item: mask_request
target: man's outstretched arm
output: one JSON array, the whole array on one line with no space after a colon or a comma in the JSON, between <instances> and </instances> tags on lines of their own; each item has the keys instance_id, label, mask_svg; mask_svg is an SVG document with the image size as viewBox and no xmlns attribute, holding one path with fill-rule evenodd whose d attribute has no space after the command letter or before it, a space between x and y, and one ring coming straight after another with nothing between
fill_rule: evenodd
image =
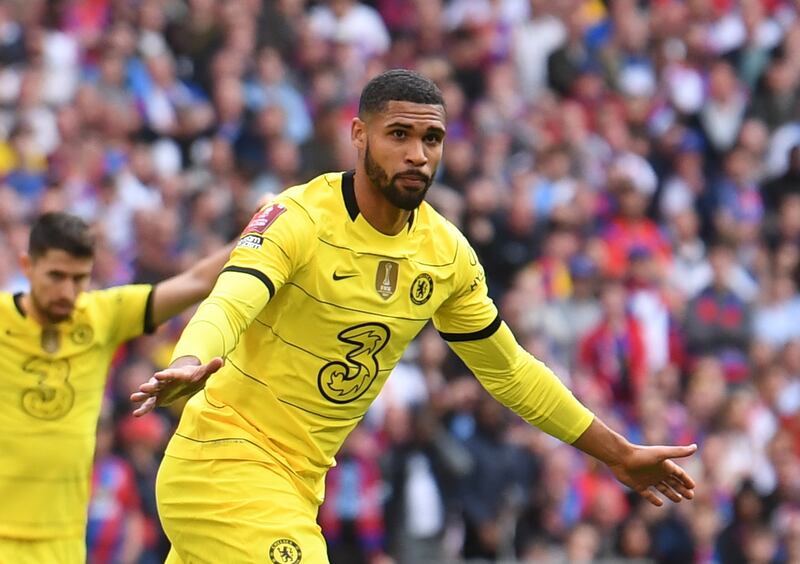
<instances>
[{"instance_id":1,"label":"man's outstretched arm","mask_svg":"<svg viewBox=\"0 0 800 564\"><path fill-rule=\"evenodd\" d=\"M193 394L203 387L207 379L223 365L224 359L236 346L241 335L295 270L313 251L312 241L316 240L314 225L304 212L292 209L281 203L274 203L257 212L244 231L242 237L219 274L208 298L203 301L182 334L177 344L169 367L156 373L131 396L131 401L142 404L134 411L134 415L143 415L157 406L167 404L182 396Z\"/></svg>"},{"instance_id":2,"label":"man's outstretched arm","mask_svg":"<svg viewBox=\"0 0 800 564\"><path fill-rule=\"evenodd\" d=\"M169 367L156 373L131 396L131 401L142 404L133 412L137 416L145 414L160 405L166 405L183 396L190 395L202 389L207 379L223 365L223 359L235 348L240 336L267 303L273 292L270 288L272 282L257 271L240 268L226 268L220 275L209 297L204 300L182 334L175 348Z\"/></svg>"},{"instance_id":3,"label":"man's outstretched arm","mask_svg":"<svg viewBox=\"0 0 800 564\"><path fill-rule=\"evenodd\" d=\"M644 446L632 444L619 434L610 429L579 402L547 366L537 360L519 346L508 327L499 321L496 330L490 335L475 340L460 340L449 334L444 335L451 347L473 372L485 388L498 400L526 420L551 435L593 456L607 465L620 482L633 489L653 504L659 506L663 503L654 490L658 491L674 502L692 498L695 484L691 477L671 459L689 456L696 451L696 446Z\"/></svg>"}]
</instances>

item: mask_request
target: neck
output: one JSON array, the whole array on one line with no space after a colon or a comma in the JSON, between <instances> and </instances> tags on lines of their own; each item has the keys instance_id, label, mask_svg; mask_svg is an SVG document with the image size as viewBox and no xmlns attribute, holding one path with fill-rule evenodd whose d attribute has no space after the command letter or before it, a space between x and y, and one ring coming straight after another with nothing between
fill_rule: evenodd
<instances>
[{"instance_id":1,"label":"neck","mask_svg":"<svg viewBox=\"0 0 800 564\"><path fill-rule=\"evenodd\" d=\"M354 180L354 190L359 210L370 225L380 232L386 235L395 235L401 232L407 225L412 212L397 207L391 204L370 181L366 173L363 163L358 163Z\"/></svg>"},{"instance_id":2,"label":"neck","mask_svg":"<svg viewBox=\"0 0 800 564\"><path fill-rule=\"evenodd\" d=\"M26 293L21 296L20 303L25 315L30 317L39 324L43 326L53 324L42 313L36 306L29 293Z\"/></svg>"}]
</instances>

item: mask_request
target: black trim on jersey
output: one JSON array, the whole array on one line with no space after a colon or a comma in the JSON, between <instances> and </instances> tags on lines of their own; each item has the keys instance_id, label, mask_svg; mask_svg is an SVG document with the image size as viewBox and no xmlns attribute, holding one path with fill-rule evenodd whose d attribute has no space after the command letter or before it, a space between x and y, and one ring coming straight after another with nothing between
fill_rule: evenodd
<instances>
[{"instance_id":1,"label":"black trim on jersey","mask_svg":"<svg viewBox=\"0 0 800 564\"><path fill-rule=\"evenodd\" d=\"M23 317L27 317L26 313L22 306L22 301L23 293L19 292L13 295L13 300L15 307L19 313Z\"/></svg>"},{"instance_id":2,"label":"black trim on jersey","mask_svg":"<svg viewBox=\"0 0 800 564\"><path fill-rule=\"evenodd\" d=\"M499 328L502 322L500 315L498 314L496 318L489 325L483 329L475 332L467 333L453 333L439 332L441 336L445 341L452 342L461 342L479 340L491 337Z\"/></svg>"},{"instance_id":3,"label":"black trim on jersey","mask_svg":"<svg viewBox=\"0 0 800 564\"><path fill-rule=\"evenodd\" d=\"M145 334L152 334L157 328L153 318L153 303L155 286L152 286L146 300L144 317L143 330Z\"/></svg>"},{"instance_id":4,"label":"black trim on jersey","mask_svg":"<svg viewBox=\"0 0 800 564\"><path fill-rule=\"evenodd\" d=\"M350 170L342 173L341 184L343 197L345 206L352 221L355 221L360 212L355 194L354 183L355 170ZM408 231L410 231L415 218L415 210L412 210L408 220Z\"/></svg>"},{"instance_id":5,"label":"black trim on jersey","mask_svg":"<svg viewBox=\"0 0 800 564\"><path fill-rule=\"evenodd\" d=\"M274 295L276 290L274 284L267 275L262 272L252 268L242 267L232 265L223 269L221 272L237 272L251 275L257 278L265 284L270 294L270 300Z\"/></svg>"},{"instance_id":6,"label":"black trim on jersey","mask_svg":"<svg viewBox=\"0 0 800 564\"><path fill-rule=\"evenodd\" d=\"M341 184L343 197L345 206L352 221L355 221L360 212L355 195L354 184L354 178L355 172L353 169L342 174Z\"/></svg>"}]
</instances>

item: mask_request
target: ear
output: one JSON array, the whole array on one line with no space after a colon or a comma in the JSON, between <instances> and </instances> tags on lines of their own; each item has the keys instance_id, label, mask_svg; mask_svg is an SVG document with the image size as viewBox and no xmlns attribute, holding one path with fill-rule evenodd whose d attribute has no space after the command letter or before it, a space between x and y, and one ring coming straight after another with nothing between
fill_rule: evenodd
<instances>
[{"instance_id":1,"label":"ear","mask_svg":"<svg viewBox=\"0 0 800 564\"><path fill-rule=\"evenodd\" d=\"M29 254L25 253L21 253L18 258L18 263L24 275L30 280L32 271L33 261Z\"/></svg>"},{"instance_id":2,"label":"ear","mask_svg":"<svg viewBox=\"0 0 800 564\"><path fill-rule=\"evenodd\" d=\"M354 117L351 123L351 144L360 152L365 150L367 143L366 123L358 117Z\"/></svg>"}]
</instances>

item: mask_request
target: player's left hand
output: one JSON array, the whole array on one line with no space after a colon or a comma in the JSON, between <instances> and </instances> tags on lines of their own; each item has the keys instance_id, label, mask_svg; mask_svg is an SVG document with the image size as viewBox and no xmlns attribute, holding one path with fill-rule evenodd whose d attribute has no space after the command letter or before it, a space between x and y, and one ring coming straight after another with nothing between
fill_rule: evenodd
<instances>
[{"instance_id":1,"label":"player's left hand","mask_svg":"<svg viewBox=\"0 0 800 564\"><path fill-rule=\"evenodd\" d=\"M688 473L671 459L688 457L697 450L697 445L679 446L649 446L633 445L631 451L617 463L609 464L609 467L619 481L637 492L655 506L663 506L663 501L656 494L654 489L672 501L677 503L684 499L693 499L695 483Z\"/></svg>"},{"instance_id":2,"label":"player's left hand","mask_svg":"<svg viewBox=\"0 0 800 564\"><path fill-rule=\"evenodd\" d=\"M139 391L132 394L130 398L132 402L141 404L134 410L133 415L141 416L151 411L157 406L166 405L183 396L193 394L203 388L207 379L221 368L224 362L222 358L218 357L214 358L205 364L201 364L195 357L182 357L174 362L167 368L156 373L146 382L140 385Z\"/></svg>"}]
</instances>

